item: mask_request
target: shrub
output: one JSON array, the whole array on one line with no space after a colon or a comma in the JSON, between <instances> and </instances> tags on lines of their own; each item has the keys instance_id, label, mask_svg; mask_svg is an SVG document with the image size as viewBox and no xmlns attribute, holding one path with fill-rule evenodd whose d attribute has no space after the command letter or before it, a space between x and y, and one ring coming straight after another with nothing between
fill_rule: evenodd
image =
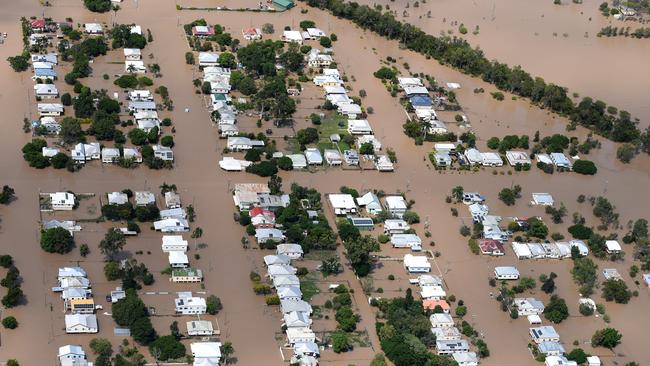
<instances>
[{"instance_id":1,"label":"shrub","mask_svg":"<svg viewBox=\"0 0 650 366\"><path fill-rule=\"evenodd\" d=\"M615 347L620 343L622 336L616 329L612 328L607 328L596 331L592 337L591 341L592 347L603 347L611 349Z\"/></svg>"},{"instance_id":2,"label":"shrub","mask_svg":"<svg viewBox=\"0 0 650 366\"><path fill-rule=\"evenodd\" d=\"M5 328L10 329L14 329L18 327L18 323L15 317L11 316L9 316L2 319L2 324L4 327Z\"/></svg>"},{"instance_id":3,"label":"shrub","mask_svg":"<svg viewBox=\"0 0 650 366\"><path fill-rule=\"evenodd\" d=\"M597 170L597 168L595 165L592 161L584 160L580 159L582 160L577 160L573 165L573 171L580 174L587 175L592 175L596 174Z\"/></svg>"},{"instance_id":4,"label":"shrub","mask_svg":"<svg viewBox=\"0 0 650 366\"><path fill-rule=\"evenodd\" d=\"M220 299L216 296L214 295L210 295L206 300L206 312L211 315L215 315L221 310L222 310L223 306Z\"/></svg>"},{"instance_id":5,"label":"shrub","mask_svg":"<svg viewBox=\"0 0 650 366\"><path fill-rule=\"evenodd\" d=\"M280 304L280 300L278 296L279 295L267 295L269 296L265 296L265 301L266 305L271 306Z\"/></svg>"}]
</instances>

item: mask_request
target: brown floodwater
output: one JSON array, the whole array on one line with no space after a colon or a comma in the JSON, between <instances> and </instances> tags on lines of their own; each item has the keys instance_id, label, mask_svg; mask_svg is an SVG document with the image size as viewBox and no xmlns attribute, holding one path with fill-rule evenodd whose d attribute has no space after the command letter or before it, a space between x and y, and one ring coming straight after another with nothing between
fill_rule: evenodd
<instances>
[{"instance_id":1,"label":"brown floodwater","mask_svg":"<svg viewBox=\"0 0 650 366\"><path fill-rule=\"evenodd\" d=\"M526 348L528 341L526 319L511 320L490 297L487 279L495 265L515 263L524 274L535 276L552 271L558 273L558 294L567 299L572 315L577 315L577 290L570 278L571 261L532 261L518 263L510 251L504 258L492 259L472 255L457 229L469 220L463 207L459 207L460 218L452 217L444 198L456 184L486 194L492 211L503 216L543 214L543 209L526 206L531 192L549 192L571 212L581 212L591 224L595 222L588 205L576 203L577 194L606 195L616 206L623 224L629 220L649 216L643 201L649 182L650 159L643 154L626 166L615 159L616 145L606 141L588 157L600 167L597 175L589 177L572 174L545 175L535 168L529 172L493 175L492 168L475 173L433 170L426 156L432 145L416 146L402 133L403 109L372 74L388 55L409 63L412 71L434 75L439 82L461 82L458 98L479 138L479 149L493 135L564 132L565 120L518 100L495 101L487 94L471 93L477 86L491 92L494 88L411 52L399 50L395 42L389 42L317 10L276 14L176 11L174 1L140 0L138 6L127 0L115 17L118 23L134 22L151 29L155 40L145 49L161 67L163 76L154 83L167 86L177 109L166 113L175 123L175 168L169 171L127 170L92 163L76 174L50 169L40 171L27 167L19 150L30 137L22 132L22 117L33 116L35 105L29 91L33 85L28 73L13 73L6 62L0 63L2 121L5 132L0 137L2 183L16 188L17 201L0 209L2 252L13 255L22 275L27 304L2 312L16 316L21 324L16 330L0 330L0 359L16 358L26 365L53 363L58 346L69 343L88 344L93 335L64 335L60 300L50 292L57 267L78 262L87 269L99 301L110 312L102 297L117 284L104 281L98 245L108 224L88 224L76 236L77 243L89 243L92 255L82 259L76 250L64 256L43 253L38 244L38 193L66 189L100 194L125 188L157 190L161 182L176 183L186 204L192 202L197 210L196 225L205 229L202 239L209 247L197 251L202 259L193 261L205 272L205 291L221 297L225 309L217 316L223 340L232 341L239 365L283 364L275 336L280 326L278 310L265 307L262 298L253 294L247 274L258 267L265 251L245 250L240 245L243 229L232 221L233 206L229 190L237 182L264 182L263 178L241 173L230 174L217 169L224 141L219 141L200 97L194 94L192 69L183 62L187 46L180 25L202 16L210 22L224 25L238 38L242 27L273 22L277 34L286 25L296 27L300 20L311 19L326 31L340 35L335 45L335 57L341 70L349 76L353 94L364 88L368 94L363 103L376 109L369 119L383 145L395 149L399 160L395 174L328 169L315 172L282 172L286 190L292 181L319 189L322 193L335 192L344 184L361 190L381 189L387 192L401 191L416 202L414 208L429 225L436 250L442 254L436 261L452 293L468 305L470 321L485 337L492 354L482 365L536 365ZM607 357L606 362L645 361L645 339L636 336L650 326L645 310L650 304L647 288L639 288L640 296L626 305L605 304L613 326L624 334L623 343L615 349L619 356L584 345L587 351ZM95 20L110 22L113 14L96 15L85 11L76 0L64 0L44 9L35 1L9 3L0 13L0 31L9 32L9 39L0 48L0 60L21 52L19 17L42 14L61 20L69 15L78 23ZM348 269L336 279L349 282L355 290L355 302L363 318L359 328L369 330L372 348L361 348L349 354L324 353L322 363L330 365L367 364L379 345L374 330L374 314L362 295L361 286ZM197 286L171 285L158 273L167 263L160 250L160 236L143 227L143 235L128 240L127 251L149 266L158 281L149 291L200 290ZM557 327L568 349L574 340L587 341L595 329L607 326L601 319L575 316ZM388 263L377 271L375 287L386 286L386 296L394 296L407 287L406 274L398 263ZM499 189L520 183L523 196L515 207L506 207L496 199ZM105 64L111 55L97 60L91 85L117 91L101 79L102 72L118 72L115 64ZM142 294L144 301L164 313L169 312L172 296ZM100 336L111 339L116 349L119 339L112 335L113 320L99 312ZM187 318L154 317L154 324L160 334L167 334L170 321L178 320L182 331ZM626 273L631 263L632 249L626 246L626 261L604 265L617 267L631 287L636 287ZM386 248L380 253L397 257L404 252ZM396 274L395 284L385 284L387 273ZM580 129L571 134L583 137L587 131ZM33 343L41 346L41 352L33 352ZM550 227L566 234L565 227ZM547 300L547 296L536 292L535 296ZM553 45L547 45L547 53L553 52ZM299 120L297 129L306 124Z\"/></svg>"},{"instance_id":2,"label":"brown floodwater","mask_svg":"<svg viewBox=\"0 0 650 366\"><path fill-rule=\"evenodd\" d=\"M627 110L640 119L643 126L647 126L650 116L650 106L645 95L650 84L650 70L645 67L650 50L650 43L645 39L618 37L597 37L598 32L605 26L638 28L646 25L631 21L624 22L602 16L598 10L601 0L586 0L581 4L575 4L569 0L564 0L560 6L554 5L553 1L517 0L497 0L487 1L465 0L437 0L419 1L419 7L413 7L417 1L394 0L359 0L359 4L389 6L399 20L412 24L433 35L447 34L451 30L453 36L461 36L473 45L481 48L489 59L495 59L513 66L518 65L533 75L542 77L548 82L567 87L572 92L602 100L621 109ZM459 24L464 24L468 31L466 35L459 34ZM610 70L627 70L624 74ZM477 26L479 33L473 35Z\"/></svg>"}]
</instances>

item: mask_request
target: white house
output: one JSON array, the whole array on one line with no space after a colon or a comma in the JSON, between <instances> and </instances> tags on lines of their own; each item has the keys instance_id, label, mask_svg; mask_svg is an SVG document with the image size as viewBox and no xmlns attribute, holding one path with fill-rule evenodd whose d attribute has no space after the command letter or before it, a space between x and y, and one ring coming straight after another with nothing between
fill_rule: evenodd
<instances>
[{"instance_id":1,"label":"white house","mask_svg":"<svg viewBox=\"0 0 650 366\"><path fill-rule=\"evenodd\" d=\"M369 135L373 134L373 131L368 121L369 120L358 120L354 119L352 120L348 120L348 127L347 129L350 134L355 135Z\"/></svg>"},{"instance_id":2,"label":"white house","mask_svg":"<svg viewBox=\"0 0 650 366\"><path fill-rule=\"evenodd\" d=\"M188 335L193 336L212 336L214 333L213 325L211 321L205 320L197 320L193 321L189 321L186 323Z\"/></svg>"},{"instance_id":3,"label":"white house","mask_svg":"<svg viewBox=\"0 0 650 366\"><path fill-rule=\"evenodd\" d=\"M137 48L124 48L123 51L124 57L126 61L140 61L141 59L141 50Z\"/></svg>"},{"instance_id":4,"label":"white house","mask_svg":"<svg viewBox=\"0 0 650 366\"><path fill-rule=\"evenodd\" d=\"M402 218L407 209L407 203L402 196L386 196L385 201L386 209L391 215L400 219Z\"/></svg>"},{"instance_id":5,"label":"white house","mask_svg":"<svg viewBox=\"0 0 650 366\"><path fill-rule=\"evenodd\" d=\"M103 28L101 24L95 23L85 23L84 25L84 29L85 33L92 35L98 35L103 34Z\"/></svg>"},{"instance_id":6,"label":"white house","mask_svg":"<svg viewBox=\"0 0 650 366\"><path fill-rule=\"evenodd\" d=\"M219 64L218 59L219 61L219 55L218 53L206 52L200 52L198 56L199 66L201 67L218 66Z\"/></svg>"},{"instance_id":7,"label":"white house","mask_svg":"<svg viewBox=\"0 0 650 366\"><path fill-rule=\"evenodd\" d=\"M299 278L295 275L285 275L283 276L277 276L272 279L273 287L277 289L284 287L290 287L299 286L300 282Z\"/></svg>"},{"instance_id":8,"label":"white house","mask_svg":"<svg viewBox=\"0 0 650 366\"><path fill-rule=\"evenodd\" d=\"M85 333L97 333L98 331L97 319L95 314L65 314L65 325L66 333L70 334Z\"/></svg>"},{"instance_id":9,"label":"white house","mask_svg":"<svg viewBox=\"0 0 650 366\"><path fill-rule=\"evenodd\" d=\"M452 358L455 360L458 365L459 366L478 366L479 363L478 358L475 352L457 352L452 354Z\"/></svg>"},{"instance_id":10,"label":"white house","mask_svg":"<svg viewBox=\"0 0 650 366\"><path fill-rule=\"evenodd\" d=\"M489 210L488 206L487 206L483 204L475 203L469 205L468 208L474 222L482 222L488 214Z\"/></svg>"},{"instance_id":11,"label":"white house","mask_svg":"<svg viewBox=\"0 0 650 366\"><path fill-rule=\"evenodd\" d=\"M302 293L299 286L285 286L287 287L282 287L277 289L277 294L280 300L290 300L294 301L301 300L302 298Z\"/></svg>"},{"instance_id":12,"label":"white house","mask_svg":"<svg viewBox=\"0 0 650 366\"><path fill-rule=\"evenodd\" d=\"M428 261L427 256L416 256L409 254L405 254L403 260L404 268L410 273L425 273L431 271L431 265Z\"/></svg>"},{"instance_id":13,"label":"white house","mask_svg":"<svg viewBox=\"0 0 650 366\"><path fill-rule=\"evenodd\" d=\"M190 291L189 293L178 293L179 297L175 299L175 309L176 313L179 313L184 315L205 314L206 310L206 302L204 298L198 297L193 297Z\"/></svg>"},{"instance_id":14,"label":"white house","mask_svg":"<svg viewBox=\"0 0 650 366\"><path fill-rule=\"evenodd\" d=\"M552 355L551 356L547 356L544 361L544 365L547 366L578 366L577 362L568 360L565 356L559 355L560 356Z\"/></svg>"},{"instance_id":15,"label":"white house","mask_svg":"<svg viewBox=\"0 0 650 366\"><path fill-rule=\"evenodd\" d=\"M449 153L447 152L434 152L434 157L435 163L437 167L447 167L452 165L452 159Z\"/></svg>"},{"instance_id":16,"label":"white house","mask_svg":"<svg viewBox=\"0 0 650 366\"><path fill-rule=\"evenodd\" d=\"M304 152L305 157L309 165L322 165L323 163L323 158L319 149L317 148L307 148Z\"/></svg>"},{"instance_id":17,"label":"white house","mask_svg":"<svg viewBox=\"0 0 650 366\"><path fill-rule=\"evenodd\" d=\"M171 274L171 282L176 283L198 283L202 282L203 278L202 272L200 269L192 268L178 268L172 269Z\"/></svg>"},{"instance_id":18,"label":"white house","mask_svg":"<svg viewBox=\"0 0 650 366\"><path fill-rule=\"evenodd\" d=\"M375 157L374 161L375 167L378 171L383 172L390 172L394 171L394 165L393 163L387 155L379 155Z\"/></svg>"},{"instance_id":19,"label":"white house","mask_svg":"<svg viewBox=\"0 0 650 366\"><path fill-rule=\"evenodd\" d=\"M368 192L361 197L357 197L356 200L357 204L361 207L364 207L367 213L374 215L383 212L382 208L381 203L377 195L372 192Z\"/></svg>"},{"instance_id":20,"label":"white house","mask_svg":"<svg viewBox=\"0 0 650 366\"><path fill-rule=\"evenodd\" d=\"M285 30L284 32L283 30L282 41L284 42L302 44L303 41L301 33L298 31L289 30Z\"/></svg>"},{"instance_id":21,"label":"white house","mask_svg":"<svg viewBox=\"0 0 650 366\"><path fill-rule=\"evenodd\" d=\"M398 77L398 83L400 87L400 88L404 89L404 87L411 86L423 86L421 79L412 77Z\"/></svg>"},{"instance_id":22,"label":"white house","mask_svg":"<svg viewBox=\"0 0 650 366\"><path fill-rule=\"evenodd\" d=\"M545 341L537 344L537 348L540 354L547 356L557 356L565 354L565 350L561 343L554 341Z\"/></svg>"},{"instance_id":23,"label":"white house","mask_svg":"<svg viewBox=\"0 0 650 366\"><path fill-rule=\"evenodd\" d=\"M444 313L435 313L431 315L429 319L431 323L432 328L445 328L454 327L454 322L452 316L448 314Z\"/></svg>"},{"instance_id":24,"label":"white house","mask_svg":"<svg viewBox=\"0 0 650 366\"><path fill-rule=\"evenodd\" d=\"M71 210L75 207L76 198L74 194L67 192L58 192L54 193L49 194L52 210Z\"/></svg>"},{"instance_id":25,"label":"white house","mask_svg":"<svg viewBox=\"0 0 650 366\"><path fill-rule=\"evenodd\" d=\"M423 300L442 300L446 298L446 292L441 286L435 285L428 286L424 286L420 292L420 295Z\"/></svg>"},{"instance_id":26,"label":"white house","mask_svg":"<svg viewBox=\"0 0 650 366\"><path fill-rule=\"evenodd\" d=\"M173 161L174 159L172 148L160 145L155 145L152 147L154 152L154 157L158 158L164 161Z\"/></svg>"},{"instance_id":27,"label":"white house","mask_svg":"<svg viewBox=\"0 0 650 366\"><path fill-rule=\"evenodd\" d=\"M312 323L308 313L304 312L293 311L283 315L284 324L287 328L296 327L310 327Z\"/></svg>"},{"instance_id":28,"label":"white house","mask_svg":"<svg viewBox=\"0 0 650 366\"><path fill-rule=\"evenodd\" d=\"M263 141L252 140L246 137L228 137L227 142L227 146L229 150L238 151L249 150L255 147L263 147L264 145Z\"/></svg>"},{"instance_id":29,"label":"white house","mask_svg":"<svg viewBox=\"0 0 650 366\"><path fill-rule=\"evenodd\" d=\"M255 237L258 243L264 243L270 240L272 240L276 242L280 242L284 241L285 237L281 230L273 228L259 228L255 230Z\"/></svg>"},{"instance_id":30,"label":"white house","mask_svg":"<svg viewBox=\"0 0 650 366\"><path fill-rule=\"evenodd\" d=\"M53 157L61 151L57 148L53 148L44 146L43 148L42 146L42 155L47 158L51 158Z\"/></svg>"},{"instance_id":31,"label":"white house","mask_svg":"<svg viewBox=\"0 0 650 366\"><path fill-rule=\"evenodd\" d=\"M280 254L276 255L270 255L264 256L264 260L265 264L267 267L273 265L287 265L291 264L291 258L287 255L283 254Z\"/></svg>"},{"instance_id":32,"label":"white house","mask_svg":"<svg viewBox=\"0 0 650 366\"><path fill-rule=\"evenodd\" d=\"M440 355L451 355L455 353L464 353L469 351L469 344L466 340L462 339L460 340L437 340L436 345L437 353Z\"/></svg>"},{"instance_id":33,"label":"white house","mask_svg":"<svg viewBox=\"0 0 650 366\"><path fill-rule=\"evenodd\" d=\"M307 28L306 32L308 33L310 37L316 39L326 36L325 32L322 30L318 28Z\"/></svg>"},{"instance_id":34,"label":"white house","mask_svg":"<svg viewBox=\"0 0 650 366\"><path fill-rule=\"evenodd\" d=\"M422 251L422 245L421 247L422 242L418 235L414 234L393 234L390 239L391 243L394 248L409 248L413 251Z\"/></svg>"},{"instance_id":35,"label":"white house","mask_svg":"<svg viewBox=\"0 0 650 366\"><path fill-rule=\"evenodd\" d=\"M167 232L180 232L189 231L189 224L186 219L172 218L160 220L154 222L154 228L156 231Z\"/></svg>"},{"instance_id":36,"label":"white house","mask_svg":"<svg viewBox=\"0 0 650 366\"><path fill-rule=\"evenodd\" d=\"M171 191L169 191L164 193L165 204L168 209L180 208L181 206L181 201L180 196L177 192Z\"/></svg>"},{"instance_id":37,"label":"white house","mask_svg":"<svg viewBox=\"0 0 650 366\"><path fill-rule=\"evenodd\" d=\"M560 336L552 326L541 326L539 327L529 328L529 333L533 341L538 344L544 342L560 342Z\"/></svg>"},{"instance_id":38,"label":"white house","mask_svg":"<svg viewBox=\"0 0 650 366\"><path fill-rule=\"evenodd\" d=\"M551 206L555 203L554 202L552 195L548 193L532 193L532 201L531 203L535 205Z\"/></svg>"},{"instance_id":39,"label":"white house","mask_svg":"<svg viewBox=\"0 0 650 366\"><path fill-rule=\"evenodd\" d=\"M325 149L324 152L324 157L326 162L331 166L338 166L342 165L343 160L338 150L330 149Z\"/></svg>"},{"instance_id":40,"label":"white house","mask_svg":"<svg viewBox=\"0 0 650 366\"><path fill-rule=\"evenodd\" d=\"M410 229L410 227L406 221L399 219L389 219L384 222L384 233L390 235L397 234L401 234Z\"/></svg>"},{"instance_id":41,"label":"white house","mask_svg":"<svg viewBox=\"0 0 650 366\"><path fill-rule=\"evenodd\" d=\"M550 158L554 165L558 168L572 169L571 168L571 163L567 157L562 153L550 153Z\"/></svg>"},{"instance_id":42,"label":"white house","mask_svg":"<svg viewBox=\"0 0 650 366\"><path fill-rule=\"evenodd\" d=\"M297 170L299 169L303 169L307 167L307 160L304 154L287 154L289 155L285 155L292 161L292 165L293 169Z\"/></svg>"},{"instance_id":43,"label":"white house","mask_svg":"<svg viewBox=\"0 0 650 366\"><path fill-rule=\"evenodd\" d=\"M73 160L79 163L84 163L91 160L97 160L101 158L101 148L99 143L95 142L88 143L90 144L80 143L76 144L71 152L71 156Z\"/></svg>"},{"instance_id":44,"label":"white house","mask_svg":"<svg viewBox=\"0 0 650 366\"><path fill-rule=\"evenodd\" d=\"M506 158L509 164L513 167L514 167L518 164L521 166L525 165L529 165L531 164L531 160L527 152L523 151L514 151L510 150L512 151L506 151Z\"/></svg>"},{"instance_id":45,"label":"white house","mask_svg":"<svg viewBox=\"0 0 650 366\"><path fill-rule=\"evenodd\" d=\"M221 354L221 343L217 342L202 342L198 343L190 343L191 352L193 357L193 366L217 366L220 364Z\"/></svg>"},{"instance_id":46,"label":"white house","mask_svg":"<svg viewBox=\"0 0 650 366\"><path fill-rule=\"evenodd\" d=\"M120 205L125 204L129 202L129 199L126 193L120 192L111 192L107 194L108 203L111 204L116 205Z\"/></svg>"},{"instance_id":47,"label":"white house","mask_svg":"<svg viewBox=\"0 0 650 366\"><path fill-rule=\"evenodd\" d=\"M492 152L483 152L485 153L481 153L481 164L484 166L494 167L498 167L503 166L503 161L498 153Z\"/></svg>"},{"instance_id":48,"label":"white house","mask_svg":"<svg viewBox=\"0 0 650 366\"><path fill-rule=\"evenodd\" d=\"M153 94L148 90L134 90L128 92L128 97L127 95L128 100L133 101L153 101L154 99ZM157 119L157 114L156 117Z\"/></svg>"},{"instance_id":49,"label":"white house","mask_svg":"<svg viewBox=\"0 0 650 366\"><path fill-rule=\"evenodd\" d=\"M304 252L300 244L278 244L276 247L276 254L279 256L286 256L291 259L300 259L304 256Z\"/></svg>"},{"instance_id":50,"label":"white house","mask_svg":"<svg viewBox=\"0 0 650 366\"><path fill-rule=\"evenodd\" d=\"M168 254L168 259L169 263L172 268L184 268L188 267L189 263L188 257L184 251L169 251Z\"/></svg>"},{"instance_id":51,"label":"white house","mask_svg":"<svg viewBox=\"0 0 650 366\"><path fill-rule=\"evenodd\" d=\"M334 210L335 215L339 216L342 215L357 214L357 207L355 203L354 198L349 194L329 194L328 198L332 207Z\"/></svg>"},{"instance_id":52,"label":"white house","mask_svg":"<svg viewBox=\"0 0 650 366\"><path fill-rule=\"evenodd\" d=\"M286 332L287 336L287 342L291 345L298 343L311 342L315 342L316 339L315 334L310 328L306 327L300 328L295 327L291 328L287 328Z\"/></svg>"},{"instance_id":53,"label":"white house","mask_svg":"<svg viewBox=\"0 0 650 366\"><path fill-rule=\"evenodd\" d=\"M499 280L515 280L519 278L519 272L515 267L509 266L498 266L500 267L495 267L494 272L495 278Z\"/></svg>"},{"instance_id":54,"label":"white house","mask_svg":"<svg viewBox=\"0 0 650 366\"><path fill-rule=\"evenodd\" d=\"M38 103L37 108L38 111L40 116L61 116L64 112L64 107L62 104L58 103Z\"/></svg>"},{"instance_id":55,"label":"white house","mask_svg":"<svg viewBox=\"0 0 650 366\"><path fill-rule=\"evenodd\" d=\"M454 326L450 327L432 327L431 332L435 335L437 340L458 340L462 338L459 330Z\"/></svg>"},{"instance_id":56,"label":"white house","mask_svg":"<svg viewBox=\"0 0 650 366\"><path fill-rule=\"evenodd\" d=\"M157 109L156 103L152 101L129 101L128 106L128 110L135 113L139 112L148 111L156 111Z\"/></svg>"},{"instance_id":57,"label":"white house","mask_svg":"<svg viewBox=\"0 0 650 366\"><path fill-rule=\"evenodd\" d=\"M605 244L606 246L606 252L609 254L614 254L619 253L623 250L622 249L619 243L615 240L606 240Z\"/></svg>"},{"instance_id":58,"label":"white house","mask_svg":"<svg viewBox=\"0 0 650 366\"><path fill-rule=\"evenodd\" d=\"M294 275L297 271L293 266L285 264L276 264L268 266L267 271L267 275L272 279L275 277L279 276Z\"/></svg>"},{"instance_id":59,"label":"white house","mask_svg":"<svg viewBox=\"0 0 650 366\"><path fill-rule=\"evenodd\" d=\"M346 116L351 119L355 119L359 117L362 113L362 109L361 108L358 104L352 103L346 103L344 104L339 104L337 107L338 112Z\"/></svg>"},{"instance_id":60,"label":"white house","mask_svg":"<svg viewBox=\"0 0 650 366\"><path fill-rule=\"evenodd\" d=\"M534 298L515 298L513 304L517 309L520 316L539 315L543 313L545 306L542 302Z\"/></svg>"},{"instance_id":61,"label":"white house","mask_svg":"<svg viewBox=\"0 0 650 366\"><path fill-rule=\"evenodd\" d=\"M120 152L118 148L103 148L101 151L101 158L103 163L113 163L115 162L121 157Z\"/></svg>"},{"instance_id":62,"label":"white house","mask_svg":"<svg viewBox=\"0 0 650 366\"><path fill-rule=\"evenodd\" d=\"M85 352L81 346L77 345L67 345L59 347L58 353L58 359L61 366L91 366L94 364L87 362Z\"/></svg>"},{"instance_id":63,"label":"white house","mask_svg":"<svg viewBox=\"0 0 650 366\"><path fill-rule=\"evenodd\" d=\"M302 300L296 301L292 301L284 300L286 301L281 301L280 306L282 314L287 314L293 312L303 312L308 314L312 314L312 308L310 304Z\"/></svg>"},{"instance_id":64,"label":"white house","mask_svg":"<svg viewBox=\"0 0 650 366\"><path fill-rule=\"evenodd\" d=\"M35 94L37 97L50 99L58 97L59 93L58 89L57 89L56 85L52 84L35 84L34 87Z\"/></svg>"},{"instance_id":65,"label":"white house","mask_svg":"<svg viewBox=\"0 0 650 366\"><path fill-rule=\"evenodd\" d=\"M141 163L142 161L142 157L138 150L135 148L125 148L127 147L123 148L123 157L126 159L131 159L137 163Z\"/></svg>"},{"instance_id":66,"label":"white house","mask_svg":"<svg viewBox=\"0 0 650 366\"><path fill-rule=\"evenodd\" d=\"M224 170L229 172L238 171L243 171L252 164L252 162L244 160L233 158L235 157L224 157L219 162L219 167Z\"/></svg>"}]
</instances>

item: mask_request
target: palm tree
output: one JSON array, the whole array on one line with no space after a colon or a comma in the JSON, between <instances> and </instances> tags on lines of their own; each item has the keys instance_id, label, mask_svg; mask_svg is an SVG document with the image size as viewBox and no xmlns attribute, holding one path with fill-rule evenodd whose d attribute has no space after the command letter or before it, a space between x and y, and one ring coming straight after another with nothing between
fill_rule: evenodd
<instances>
[{"instance_id":1,"label":"palm tree","mask_svg":"<svg viewBox=\"0 0 650 366\"><path fill-rule=\"evenodd\" d=\"M420 123L423 130L423 138L425 138L432 126L432 123L428 120L424 120L420 122Z\"/></svg>"},{"instance_id":2,"label":"palm tree","mask_svg":"<svg viewBox=\"0 0 650 366\"><path fill-rule=\"evenodd\" d=\"M128 68L127 66L127 72L132 73L134 73L136 71L136 67L132 64L129 64Z\"/></svg>"},{"instance_id":3,"label":"palm tree","mask_svg":"<svg viewBox=\"0 0 650 366\"><path fill-rule=\"evenodd\" d=\"M224 359L224 364L228 364L230 356L234 353L234 348L231 342L227 341L229 342L222 343L224 344L221 347L221 353Z\"/></svg>"}]
</instances>

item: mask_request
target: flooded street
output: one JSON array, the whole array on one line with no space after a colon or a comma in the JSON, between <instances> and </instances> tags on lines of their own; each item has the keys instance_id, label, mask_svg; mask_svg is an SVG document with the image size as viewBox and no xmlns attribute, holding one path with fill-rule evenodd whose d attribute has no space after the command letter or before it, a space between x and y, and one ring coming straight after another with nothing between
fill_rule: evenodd
<instances>
[{"instance_id":1,"label":"flooded street","mask_svg":"<svg viewBox=\"0 0 650 366\"><path fill-rule=\"evenodd\" d=\"M541 273L557 272L557 294L566 299L572 317L557 327L567 350L574 340L587 341L595 330L606 326L602 319L584 318L577 313L578 290L571 279L571 261L517 261L509 249L504 258L494 259L472 255L458 229L471 221L465 207L458 207L461 217L452 217L445 198L456 185L484 194L493 213L504 216L546 216L541 208L526 205L532 192L548 192L567 207L569 214L580 211L591 225L595 223L588 205L575 202L579 194L590 196L604 195L617 207L622 225L631 219L648 218L646 192L650 182L650 157L641 154L626 166L615 159L616 145L601 138L602 146L587 157L598 165L598 174L592 177L570 173L547 175L537 169L509 174L493 174L491 168L475 172L435 171L426 157L433 145L416 146L402 131L405 115L397 98L393 98L372 74L389 55L409 64L411 71L433 75L440 83L459 82L458 99L478 136L478 149L483 149L488 138L508 134L563 133L567 121L520 100L495 101L488 93L496 88L413 53L315 8L302 15L298 8L283 14L229 12L177 11L172 0L144 0L123 2L120 12L101 15L87 12L78 0L54 0L54 7L43 8L34 0L5 3L0 12L0 31L10 34L0 49L0 79L5 87L0 92L3 133L0 137L0 182L16 189L17 201L0 208L2 254L11 254L21 272L27 304L2 312L15 315L21 325L15 330L0 329L0 361L15 357L24 365L52 365L59 345L77 343L86 348L93 335L64 335L60 300L50 290L55 282L54 274L59 265L80 263L87 271L104 309L111 311L102 296L118 284L105 282L98 245L109 223L88 224L88 229L74 235L77 243L89 243L91 255L82 259L77 248L65 256L44 253L39 246L38 193L65 190L102 194L127 188L157 192L162 182L177 184L184 203L193 203L198 216L194 226L205 230L200 241L209 244L194 263L205 272L205 292L219 296L225 309L217 315L222 339L233 342L237 365L283 365L274 335L281 330L279 309L265 306L263 299L252 292L249 271L261 271L260 258L271 251L243 250L240 240L245 230L233 221L232 190L234 183L267 181L247 173L227 173L217 168L224 146L191 82L196 77L182 56L188 49L181 25L199 18L224 26L234 37L241 38L241 28L273 23L277 33L264 37L278 40L285 25L296 27L301 20L310 19L328 33L338 34L334 57L356 95L361 88L368 92L363 105L375 108L369 119L379 140L398 154L396 173L326 169L316 172L281 172L286 192L293 181L317 189L324 195L346 185L361 191L379 189L389 192L403 192L416 202L414 209L429 226L435 246L429 249L442 253L436 261L450 289L457 299L463 299L469 308L468 321L483 334L492 354L481 365L538 365L528 352L528 326L525 319L511 320L489 296L488 279L495 265L517 265L522 274L537 278ZM161 67L163 76L154 82L167 86L176 109L167 113L175 123L174 170L153 171L143 166L131 171L93 161L77 173L51 169L39 170L28 167L19 149L31 138L21 130L23 117L35 118L30 72L14 73L4 59L19 53L22 47L19 17L43 14L58 20L71 16L76 24L94 20L126 24L136 23L151 31L155 40L145 49ZM476 24L482 29L476 41L489 56L512 64L521 63L526 70L585 95L599 97L640 117L649 117L646 89L650 78L646 60L650 50L646 40L595 39L594 25L589 25L589 38L583 38L585 24L567 24L568 29L544 29L553 17L575 16L581 10L597 13L596 2L555 7L549 2L530 4L530 33L517 31L520 20L507 21L509 12L521 11L514 1L497 1L495 22L490 17L491 3L476 2L461 12L465 1L431 1L420 5L420 13L430 6L435 18L418 20L413 14L408 21L428 23L433 34L447 28L450 19L465 23L471 31ZM617 357L603 348L592 350L588 344L580 345L588 352L601 355L606 363L647 362L646 338L637 336L650 326L650 318L643 313L650 307L649 289L636 287L628 275L633 249L627 245L625 261L598 265L618 268L631 288L641 293L626 305L605 304L613 327L624 333L622 344L616 348ZM374 314L349 268L338 277L355 285L355 300L363 317L359 328L368 330L373 348L360 348L349 354L323 353L321 365L367 365L379 349L374 327ZM147 265L156 278L155 291L170 291L191 286L174 286L159 272L166 267L166 258L160 253L160 236L143 225L143 234L127 241L126 251L150 250L153 254L134 256ZM407 275L399 262L377 271L376 288L388 273L394 273L402 291L408 286ZM522 197L515 207L504 205L496 198L501 188L522 185ZM115 350L121 338L113 336L114 321L98 313L100 336L112 340ZM161 309L172 306L171 297L141 295L144 301ZM167 334L172 317L153 317L158 334ZM633 78L620 83L621 73L601 71L612 67L635 71ZM117 91L96 72L92 83ZM585 137L586 131L581 128L570 134ZM387 249L388 255L404 255L399 250ZM486 94L474 94L473 88L485 88ZM182 331L187 317L177 318ZM535 296L546 301L548 296L537 291ZM297 121L296 129L305 127L306 121ZM566 228L549 228L567 235ZM299 105L296 115L307 116ZM98 70L117 66L97 65ZM333 226L332 212L327 212Z\"/></svg>"}]
</instances>

